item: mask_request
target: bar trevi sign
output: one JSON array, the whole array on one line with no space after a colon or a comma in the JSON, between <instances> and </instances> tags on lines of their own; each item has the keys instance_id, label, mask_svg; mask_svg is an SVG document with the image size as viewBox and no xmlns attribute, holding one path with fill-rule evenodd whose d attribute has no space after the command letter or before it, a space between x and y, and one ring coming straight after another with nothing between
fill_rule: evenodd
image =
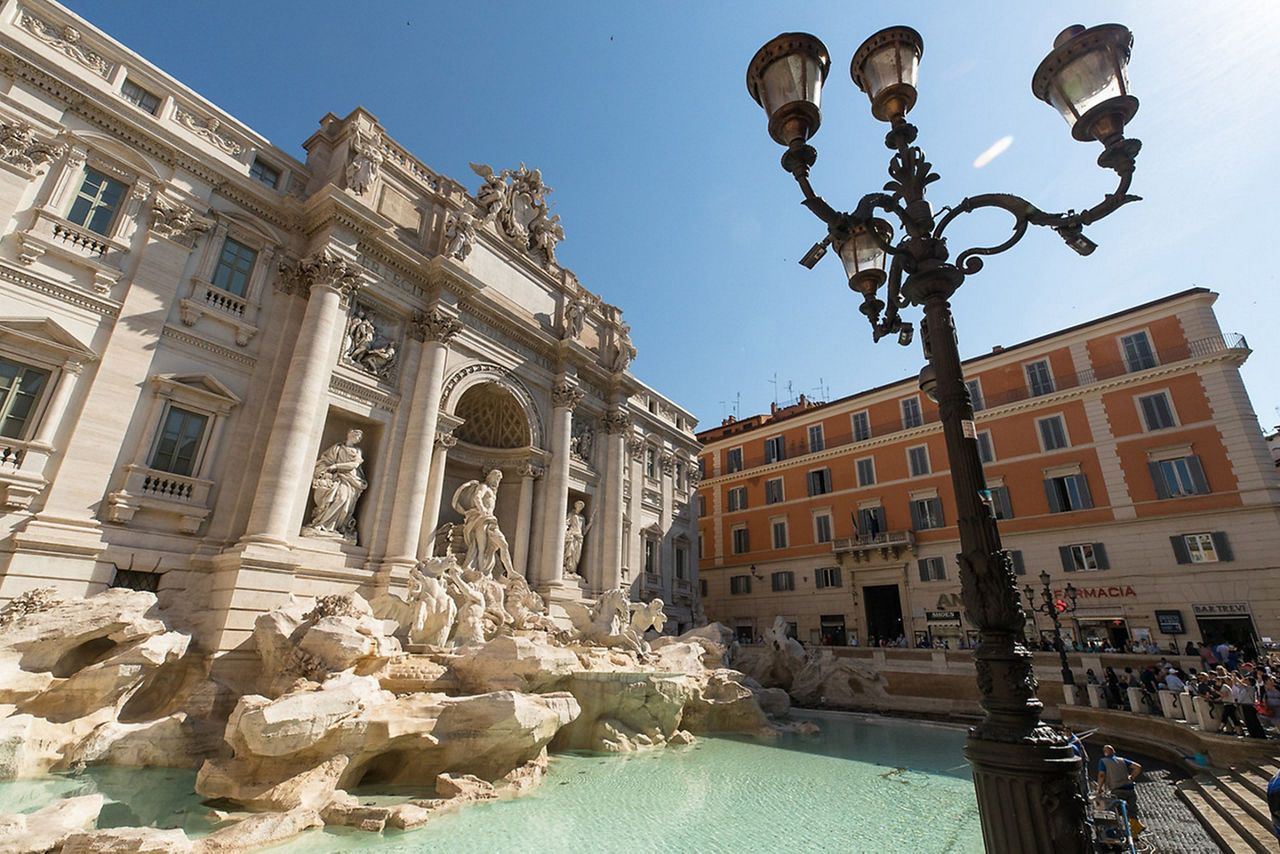
<instances>
[{"instance_id":1,"label":"bar trevi sign","mask_svg":"<svg viewBox=\"0 0 1280 854\"><path fill-rule=\"evenodd\" d=\"M1193 612L1196 616L1216 616L1247 615L1251 613L1249 603L1216 603L1212 604L1192 604Z\"/></svg>"}]
</instances>

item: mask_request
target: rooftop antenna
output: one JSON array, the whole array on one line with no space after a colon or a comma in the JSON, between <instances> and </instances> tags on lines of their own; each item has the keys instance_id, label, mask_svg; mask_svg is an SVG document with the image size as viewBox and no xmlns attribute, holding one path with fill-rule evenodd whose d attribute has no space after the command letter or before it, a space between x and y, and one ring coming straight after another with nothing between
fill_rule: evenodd
<instances>
[{"instance_id":1,"label":"rooftop antenna","mask_svg":"<svg viewBox=\"0 0 1280 854\"><path fill-rule=\"evenodd\" d=\"M787 398L787 406L794 405L797 401L794 395L793 388L793 384L791 380L787 380L787 389L788 393Z\"/></svg>"},{"instance_id":2,"label":"rooftop antenna","mask_svg":"<svg viewBox=\"0 0 1280 854\"><path fill-rule=\"evenodd\" d=\"M822 377L820 377L819 382L815 390L815 397L820 401L826 401L829 397L829 391Z\"/></svg>"},{"instance_id":3,"label":"rooftop antenna","mask_svg":"<svg viewBox=\"0 0 1280 854\"><path fill-rule=\"evenodd\" d=\"M769 382L774 386L773 401L774 406L776 407L778 403L778 385L777 374L775 372Z\"/></svg>"}]
</instances>

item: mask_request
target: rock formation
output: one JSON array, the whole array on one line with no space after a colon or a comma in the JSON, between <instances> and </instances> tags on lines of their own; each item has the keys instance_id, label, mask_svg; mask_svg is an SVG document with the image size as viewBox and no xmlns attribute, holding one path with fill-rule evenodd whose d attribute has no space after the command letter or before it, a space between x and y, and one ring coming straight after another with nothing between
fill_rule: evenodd
<instances>
[{"instance_id":1,"label":"rock formation","mask_svg":"<svg viewBox=\"0 0 1280 854\"><path fill-rule=\"evenodd\" d=\"M0 779L14 779L87 764L198 766L197 793L252 814L197 840L180 831L136 828L92 829L102 798L61 801L38 814L0 817L0 850L227 852L268 845L322 823L370 830L416 827L435 814L481 800L521 794L540 783L550 750L631 751L692 742L699 731L758 731L771 725L758 697L777 715L787 710L786 697L725 666L727 631L722 627L647 642L645 630L662 625L661 603L632 606L623 590L610 591L580 612L577 631L556 626L522 578L461 571L453 554L418 569L410 599L381 595L372 606L355 592L290 604L257 618L252 639L261 664L257 693L235 697L208 679L203 660L189 651L189 636L167 629L151 593L114 589L86 600L62 602L49 590L22 596L0 612L0 705ZM419 790L420 797L394 805L367 807L346 793L354 787L382 784Z\"/></svg>"}]
</instances>

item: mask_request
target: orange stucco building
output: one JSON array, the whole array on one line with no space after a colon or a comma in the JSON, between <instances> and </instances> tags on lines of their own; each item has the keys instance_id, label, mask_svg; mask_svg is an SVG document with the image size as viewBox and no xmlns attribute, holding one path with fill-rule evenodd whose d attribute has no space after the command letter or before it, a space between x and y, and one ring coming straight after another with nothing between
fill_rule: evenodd
<instances>
[{"instance_id":1,"label":"orange stucco building","mask_svg":"<svg viewBox=\"0 0 1280 854\"><path fill-rule=\"evenodd\" d=\"M1243 336L1222 333L1212 310L1215 293L1197 288L965 361L964 368L976 406L975 433L1005 547L1013 552L1020 585L1043 589L1038 576L1046 569L1056 597L1071 583L1078 590L1077 607L1062 628L1070 640L1092 645L1148 639L1161 643L1226 639L1246 646L1280 636L1280 481L1237 370L1250 353ZM706 614L752 640L781 615L806 643L863 643L904 634L911 644L946 639L952 647L973 635L964 615L954 557L959 548L954 499L937 406L909 379L825 403L801 403L703 431L699 493L700 575ZM1028 622L1028 636L1050 629L1046 616Z\"/></svg>"}]
</instances>

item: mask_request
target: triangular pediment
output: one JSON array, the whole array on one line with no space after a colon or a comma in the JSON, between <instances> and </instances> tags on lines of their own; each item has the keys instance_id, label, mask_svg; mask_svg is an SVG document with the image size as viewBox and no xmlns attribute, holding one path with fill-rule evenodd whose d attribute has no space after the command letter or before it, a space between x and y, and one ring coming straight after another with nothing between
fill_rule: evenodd
<instances>
[{"instance_id":1,"label":"triangular pediment","mask_svg":"<svg viewBox=\"0 0 1280 854\"><path fill-rule=\"evenodd\" d=\"M96 361L99 355L73 334L50 318L24 318L0 317L0 341L21 352L43 352L48 355L57 354L58 361Z\"/></svg>"},{"instance_id":2,"label":"triangular pediment","mask_svg":"<svg viewBox=\"0 0 1280 854\"><path fill-rule=\"evenodd\" d=\"M214 377L208 374L190 374L186 375L166 374L153 377L153 381L174 390L180 390L234 406L240 404L240 398L225 385Z\"/></svg>"}]
</instances>

